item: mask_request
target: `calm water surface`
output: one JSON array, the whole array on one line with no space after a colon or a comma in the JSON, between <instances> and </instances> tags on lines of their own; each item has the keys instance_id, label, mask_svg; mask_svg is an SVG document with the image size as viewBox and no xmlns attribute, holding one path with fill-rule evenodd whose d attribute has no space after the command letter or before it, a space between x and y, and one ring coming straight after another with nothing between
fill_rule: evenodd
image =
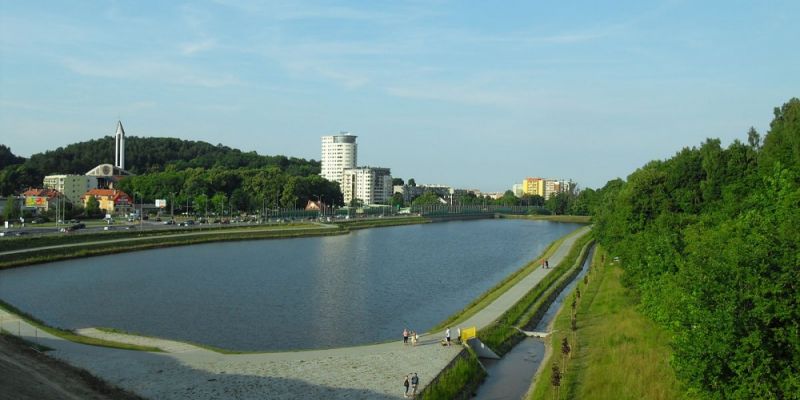
<instances>
[{"instance_id":1,"label":"calm water surface","mask_svg":"<svg viewBox=\"0 0 800 400\"><path fill-rule=\"evenodd\" d=\"M218 243L160 249L82 259L0 271L0 298L48 323L63 328L110 327L149 335L242 350L280 350L337 347L397 339L405 326L423 333L541 253L553 241L581 226L577 224L516 220L478 220L362 230L343 236Z\"/></svg>"}]
</instances>

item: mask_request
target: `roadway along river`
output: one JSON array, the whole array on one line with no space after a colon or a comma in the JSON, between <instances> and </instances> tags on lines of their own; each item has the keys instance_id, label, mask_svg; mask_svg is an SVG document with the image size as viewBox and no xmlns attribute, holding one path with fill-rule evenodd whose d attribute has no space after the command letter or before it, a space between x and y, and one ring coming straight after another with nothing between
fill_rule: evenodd
<instances>
[{"instance_id":1,"label":"roadway along river","mask_svg":"<svg viewBox=\"0 0 800 400\"><path fill-rule=\"evenodd\" d=\"M404 326L424 332L471 301L476 297L541 253L549 243L582 226L578 224L519 220L478 220L361 230L342 236L218 243L169 248L74 260L0 271L0 298L49 324L65 328L110 327L136 333L239 350L270 351L338 347L399 339Z\"/></svg>"}]
</instances>

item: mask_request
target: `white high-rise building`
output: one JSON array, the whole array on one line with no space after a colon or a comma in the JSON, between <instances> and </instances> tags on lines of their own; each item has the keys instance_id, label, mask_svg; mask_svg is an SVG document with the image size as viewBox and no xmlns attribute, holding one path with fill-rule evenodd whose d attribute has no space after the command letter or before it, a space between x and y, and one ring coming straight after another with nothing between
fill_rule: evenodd
<instances>
[{"instance_id":1,"label":"white high-rise building","mask_svg":"<svg viewBox=\"0 0 800 400\"><path fill-rule=\"evenodd\" d=\"M321 165L321 176L327 180L342 183L343 171L348 168L355 168L357 164L357 147L356 140L357 136L348 134L350 132L342 132L338 135L322 136L322 142Z\"/></svg>"},{"instance_id":2,"label":"white high-rise building","mask_svg":"<svg viewBox=\"0 0 800 400\"><path fill-rule=\"evenodd\" d=\"M124 170L125 158L125 139L124 135L125 133L120 120L118 122L115 135L115 162L114 166L120 169Z\"/></svg>"},{"instance_id":3,"label":"white high-rise building","mask_svg":"<svg viewBox=\"0 0 800 400\"><path fill-rule=\"evenodd\" d=\"M389 168L356 167L358 168L348 168L343 170L342 180L340 183L345 204L348 206L353 199L360 199L365 205L374 204L387 204L392 196L393 192L392 179Z\"/></svg>"}]
</instances>

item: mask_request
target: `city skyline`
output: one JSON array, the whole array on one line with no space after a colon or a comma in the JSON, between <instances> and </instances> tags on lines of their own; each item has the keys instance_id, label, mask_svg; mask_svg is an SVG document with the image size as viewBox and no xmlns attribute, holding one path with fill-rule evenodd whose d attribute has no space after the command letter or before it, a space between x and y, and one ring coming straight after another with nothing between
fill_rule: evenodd
<instances>
[{"instance_id":1,"label":"city skyline","mask_svg":"<svg viewBox=\"0 0 800 400\"><path fill-rule=\"evenodd\" d=\"M350 130L369 151L358 164L390 166L395 177L501 192L528 176L569 177L583 187L597 188L612 178L624 178L649 160L668 158L684 147L697 146L708 137L719 137L725 145L735 139L745 140L750 125L766 134L773 109L797 94L800 55L790 50L800 30L791 18L800 8L795 1L743 5L679 2L547 5L525 4L398 3L361 5L317 3L262 4L222 0L187 4L136 3L82 4L1 2L0 12L0 142L22 157L113 133L117 119L124 121L127 136L179 137L271 155L280 154L319 160L319 137Z\"/></svg>"}]
</instances>

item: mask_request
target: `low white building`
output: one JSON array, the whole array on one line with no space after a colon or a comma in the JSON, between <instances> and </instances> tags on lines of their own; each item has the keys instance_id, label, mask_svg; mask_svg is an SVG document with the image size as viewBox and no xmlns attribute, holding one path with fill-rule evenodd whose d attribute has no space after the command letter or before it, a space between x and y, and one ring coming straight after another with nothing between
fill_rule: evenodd
<instances>
[{"instance_id":1,"label":"low white building","mask_svg":"<svg viewBox=\"0 0 800 400\"><path fill-rule=\"evenodd\" d=\"M343 169L341 187L344 203L348 206L353 199L360 199L365 205L374 204L387 204L390 200L393 193L392 178L389 168L360 167Z\"/></svg>"}]
</instances>

